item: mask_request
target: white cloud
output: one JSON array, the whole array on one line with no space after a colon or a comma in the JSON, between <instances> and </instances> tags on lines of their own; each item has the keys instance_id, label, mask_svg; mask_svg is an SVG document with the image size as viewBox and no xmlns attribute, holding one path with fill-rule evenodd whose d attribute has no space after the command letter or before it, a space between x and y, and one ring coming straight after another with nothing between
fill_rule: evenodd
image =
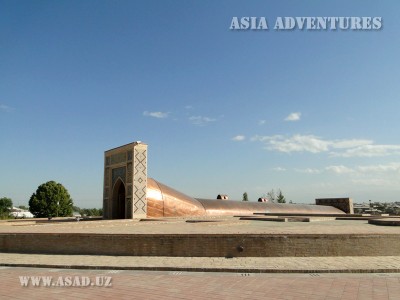
<instances>
[{"instance_id":1,"label":"white cloud","mask_svg":"<svg viewBox=\"0 0 400 300\"><path fill-rule=\"evenodd\" d=\"M301 113L299 112L295 112L290 114L283 120L288 121L299 121L301 117Z\"/></svg>"},{"instance_id":2,"label":"white cloud","mask_svg":"<svg viewBox=\"0 0 400 300\"><path fill-rule=\"evenodd\" d=\"M348 175L343 179L352 184L360 185L364 185L367 187L381 187L379 188L386 187L394 188L398 189L398 184L400 180L400 163L394 163L371 165L359 166L351 168L341 165L334 166L330 166L325 168L326 171L330 171L339 175L343 176Z\"/></svg>"},{"instance_id":3,"label":"white cloud","mask_svg":"<svg viewBox=\"0 0 400 300\"><path fill-rule=\"evenodd\" d=\"M155 112L151 112L145 111L144 110L143 115L146 116L157 118L167 118L169 114L169 112L159 112L161 111Z\"/></svg>"},{"instance_id":4,"label":"white cloud","mask_svg":"<svg viewBox=\"0 0 400 300\"><path fill-rule=\"evenodd\" d=\"M330 155L334 157L373 157L393 155L400 155L400 145L375 145L372 140L362 139L325 140L319 137L312 135L295 135L288 137L282 135L266 136L257 136L251 137L251 141L258 141L264 143L267 149L285 153L300 152L307 152L314 153L329 152Z\"/></svg>"},{"instance_id":5,"label":"white cloud","mask_svg":"<svg viewBox=\"0 0 400 300\"><path fill-rule=\"evenodd\" d=\"M361 166L357 167L357 169L358 171L366 173L374 173L393 172L400 172L400 163L389 163L391 164L383 165L382 164L376 165Z\"/></svg>"},{"instance_id":6,"label":"white cloud","mask_svg":"<svg viewBox=\"0 0 400 300\"><path fill-rule=\"evenodd\" d=\"M293 170L300 173L313 174L319 174L325 171L332 172L338 174L351 174L357 177L374 176L379 174L388 173L398 173L400 176L400 163L393 162L391 163L385 164L369 165L350 167L342 165L336 165L328 166L323 169L315 169L311 168L299 169L295 169ZM276 167L271 170L278 171L286 171L286 168Z\"/></svg>"},{"instance_id":7,"label":"white cloud","mask_svg":"<svg viewBox=\"0 0 400 300\"><path fill-rule=\"evenodd\" d=\"M329 166L325 168L326 170L331 171L337 174L344 174L353 173L354 171L354 170L345 166L341 165L338 165L334 166Z\"/></svg>"},{"instance_id":8,"label":"white cloud","mask_svg":"<svg viewBox=\"0 0 400 300\"><path fill-rule=\"evenodd\" d=\"M352 148L348 149L344 152L343 153L339 153L333 152L332 154L333 156L344 157L379 157L391 155L396 155L400 154L400 145L384 145L364 144L366 145L362 145Z\"/></svg>"},{"instance_id":9,"label":"white cloud","mask_svg":"<svg viewBox=\"0 0 400 300\"><path fill-rule=\"evenodd\" d=\"M307 168L305 169L296 169L295 171L297 172L309 174L320 174L321 172L321 170L317 169Z\"/></svg>"},{"instance_id":10,"label":"white cloud","mask_svg":"<svg viewBox=\"0 0 400 300\"><path fill-rule=\"evenodd\" d=\"M387 187L394 188L398 190L400 179L400 162L393 162L391 163L383 164L369 165L359 166L355 168L355 173L351 175L350 181L354 184L364 185L368 187L374 186L374 187Z\"/></svg>"},{"instance_id":11,"label":"white cloud","mask_svg":"<svg viewBox=\"0 0 400 300\"><path fill-rule=\"evenodd\" d=\"M243 135L238 135L234 137L231 139L234 141L241 141L245 140L245 136Z\"/></svg>"},{"instance_id":12,"label":"white cloud","mask_svg":"<svg viewBox=\"0 0 400 300\"><path fill-rule=\"evenodd\" d=\"M393 181L382 178L355 178L357 179L352 179L351 181L353 184L370 186L383 187L398 187L398 181L395 182Z\"/></svg>"},{"instance_id":13,"label":"white cloud","mask_svg":"<svg viewBox=\"0 0 400 300\"><path fill-rule=\"evenodd\" d=\"M216 120L217 119L201 116L191 116L190 118L189 116L189 121L193 124L201 126L211 122L215 122Z\"/></svg>"},{"instance_id":14,"label":"white cloud","mask_svg":"<svg viewBox=\"0 0 400 300\"><path fill-rule=\"evenodd\" d=\"M12 107L2 104L0 104L0 111L9 112L10 112L14 109Z\"/></svg>"},{"instance_id":15,"label":"white cloud","mask_svg":"<svg viewBox=\"0 0 400 300\"><path fill-rule=\"evenodd\" d=\"M317 137L310 135L295 135L289 138L287 138L281 135L277 135L273 136L256 136L251 139L254 141L259 141L265 143L268 150L274 150L287 153L294 152L307 152L316 153L328 151L329 147L329 141L325 141Z\"/></svg>"},{"instance_id":16,"label":"white cloud","mask_svg":"<svg viewBox=\"0 0 400 300\"><path fill-rule=\"evenodd\" d=\"M258 122L258 126L259 124L260 126L265 124L266 122L266 120L259 120Z\"/></svg>"},{"instance_id":17,"label":"white cloud","mask_svg":"<svg viewBox=\"0 0 400 300\"><path fill-rule=\"evenodd\" d=\"M273 171L282 172L286 171L286 168L280 167L276 167L272 169Z\"/></svg>"},{"instance_id":18,"label":"white cloud","mask_svg":"<svg viewBox=\"0 0 400 300\"><path fill-rule=\"evenodd\" d=\"M332 148L339 149L344 149L357 147L369 145L373 143L373 141L372 140L358 139L352 139L348 140L335 140L330 142Z\"/></svg>"}]
</instances>

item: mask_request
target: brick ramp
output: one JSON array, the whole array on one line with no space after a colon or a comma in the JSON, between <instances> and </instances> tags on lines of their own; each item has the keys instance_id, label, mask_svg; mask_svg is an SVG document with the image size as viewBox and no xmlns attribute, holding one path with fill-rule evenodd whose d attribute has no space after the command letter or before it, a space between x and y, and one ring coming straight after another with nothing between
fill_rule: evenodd
<instances>
[{"instance_id":1,"label":"brick ramp","mask_svg":"<svg viewBox=\"0 0 400 300\"><path fill-rule=\"evenodd\" d=\"M182 257L159 257L137 256L110 256L88 255L57 255L2 253L0 256L0 266L26 267L47 268L80 269L150 270L159 271L182 271L215 272L260 273L400 273L400 256L348 257L244 257L238 258Z\"/></svg>"}]
</instances>

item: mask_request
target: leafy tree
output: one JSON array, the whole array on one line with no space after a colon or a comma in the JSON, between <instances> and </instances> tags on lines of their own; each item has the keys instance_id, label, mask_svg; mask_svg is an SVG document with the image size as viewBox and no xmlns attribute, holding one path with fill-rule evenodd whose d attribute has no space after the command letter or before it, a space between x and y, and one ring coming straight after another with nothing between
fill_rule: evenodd
<instances>
[{"instance_id":1,"label":"leafy tree","mask_svg":"<svg viewBox=\"0 0 400 300\"><path fill-rule=\"evenodd\" d=\"M273 189L267 193L266 197L263 198L266 198L270 201L268 202L274 203L276 199L276 195L274 189Z\"/></svg>"},{"instance_id":2,"label":"leafy tree","mask_svg":"<svg viewBox=\"0 0 400 300\"><path fill-rule=\"evenodd\" d=\"M50 219L57 216L68 216L72 215L73 202L66 188L61 184L54 181L48 181L38 187L35 193L33 193L29 201L29 211L37 217L46 217Z\"/></svg>"},{"instance_id":3,"label":"leafy tree","mask_svg":"<svg viewBox=\"0 0 400 300\"><path fill-rule=\"evenodd\" d=\"M242 201L248 201L248 195L246 191L245 193L243 193Z\"/></svg>"},{"instance_id":4,"label":"leafy tree","mask_svg":"<svg viewBox=\"0 0 400 300\"><path fill-rule=\"evenodd\" d=\"M4 197L2 198L0 198L0 217L8 217L13 206L12 200L10 198Z\"/></svg>"},{"instance_id":5,"label":"leafy tree","mask_svg":"<svg viewBox=\"0 0 400 300\"><path fill-rule=\"evenodd\" d=\"M29 208L24 205L20 205L17 207L24 210L28 210Z\"/></svg>"},{"instance_id":6,"label":"leafy tree","mask_svg":"<svg viewBox=\"0 0 400 300\"><path fill-rule=\"evenodd\" d=\"M76 207L78 206L73 206L73 211L76 212L77 212L83 216L102 216L103 212L103 210L101 209L91 208L93 209L82 208Z\"/></svg>"},{"instance_id":7,"label":"leafy tree","mask_svg":"<svg viewBox=\"0 0 400 300\"><path fill-rule=\"evenodd\" d=\"M72 208L73 212L77 212L81 213L81 208L77 207L79 206L74 206L73 204Z\"/></svg>"},{"instance_id":8,"label":"leafy tree","mask_svg":"<svg viewBox=\"0 0 400 300\"><path fill-rule=\"evenodd\" d=\"M282 192L279 188L278 192L278 196L277 194L276 201L279 203L286 203L286 200L282 193Z\"/></svg>"},{"instance_id":9,"label":"leafy tree","mask_svg":"<svg viewBox=\"0 0 400 300\"><path fill-rule=\"evenodd\" d=\"M86 209L81 209L81 212L80 212L82 216L100 216L99 210L95 208L91 209L88 209L84 208Z\"/></svg>"},{"instance_id":10,"label":"leafy tree","mask_svg":"<svg viewBox=\"0 0 400 300\"><path fill-rule=\"evenodd\" d=\"M270 190L263 198L267 198L271 203L277 202L278 203L286 203L286 199L282 193L282 192L279 188L276 193L274 189Z\"/></svg>"}]
</instances>

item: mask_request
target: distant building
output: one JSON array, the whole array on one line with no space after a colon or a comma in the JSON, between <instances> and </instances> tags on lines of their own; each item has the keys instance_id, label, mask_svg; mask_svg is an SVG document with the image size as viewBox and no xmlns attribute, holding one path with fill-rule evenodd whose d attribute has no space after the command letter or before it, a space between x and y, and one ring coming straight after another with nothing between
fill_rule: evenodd
<instances>
[{"instance_id":1,"label":"distant building","mask_svg":"<svg viewBox=\"0 0 400 300\"><path fill-rule=\"evenodd\" d=\"M382 210L378 209L373 205L369 203L360 203L362 204L355 203L354 206L354 212L358 214L369 214L374 215L381 214L382 212Z\"/></svg>"},{"instance_id":2,"label":"distant building","mask_svg":"<svg viewBox=\"0 0 400 300\"><path fill-rule=\"evenodd\" d=\"M14 206L11 210L10 215L11 216L17 219L18 218L34 218L34 215L30 212L27 210L22 209L15 207Z\"/></svg>"}]
</instances>

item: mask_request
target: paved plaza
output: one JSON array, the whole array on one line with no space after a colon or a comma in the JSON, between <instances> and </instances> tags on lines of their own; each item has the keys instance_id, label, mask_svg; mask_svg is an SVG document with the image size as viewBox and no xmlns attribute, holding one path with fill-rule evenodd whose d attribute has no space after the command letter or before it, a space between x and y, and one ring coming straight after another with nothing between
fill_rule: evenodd
<instances>
[{"instance_id":1,"label":"paved plaza","mask_svg":"<svg viewBox=\"0 0 400 300\"><path fill-rule=\"evenodd\" d=\"M88 299L101 298L124 299L376 299L400 299L400 256L361 256L345 256L323 257L184 257L130 256L30 254L12 253L0 253L0 299ZM306 234L344 234L348 233L369 234L399 234L399 227L369 225L366 220L350 221L342 220L314 222L290 222L242 221L237 218L226 218L168 219L154 221L125 220L74 222L20 221L0 222L0 233L70 233L145 234L158 233L170 234L225 233ZM89 278L92 284L83 286L83 278ZM110 278L112 285L105 287L104 278ZM45 286L42 280L49 280L55 285ZM78 283L71 287L71 281L78 277ZM39 280L39 286L34 286L32 280ZM103 280L97 285L98 278Z\"/></svg>"},{"instance_id":2,"label":"paved plaza","mask_svg":"<svg viewBox=\"0 0 400 300\"><path fill-rule=\"evenodd\" d=\"M214 272L235 272L264 273L358 273L395 273L400 272L400 256L371 256L319 257L236 257L232 258L218 257L166 257L144 256L112 256L90 255L67 255L33 254L2 253L0 257L0 266L36 267L51 268L56 268L96 269L135 270L170 271L172 270L185 271Z\"/></svg>"},{"instance_id":3,"label":"paved plaza","mask_svg":"<svg viewBox=\"0 0 400 300\"><path fill-rule=\"evenodd\" d=\"M147 299L316 299L326 300L343 299L400 299L400 274L389 274L385 273L371 274L323 274L319 273L301 274L210 273L199 272L163 271L92 270L23 268L13 267L0 267L0 298L5 299ZM68 278L72 278L74 283L78 282L82 285L84 278L93 283L99 278L108 279L109 283L106 288L103 280L99 285L78 286L57 286L60 281ZM52 280L54 286L43 286L43 282L38 286L34 286L30 280L40 276ZM29 282L28 286L21 286L21 278Z\"/></svg>"},{"instance_id":4,"label":"paved plaza","mask_svg":"<svg viewBox=\"0 0 400 300\"><path fill-rule=\"evenodd\" d=\"M93 221L82 221L78 222L66 219L55 219L48 221L44 219L39 221L27 220L14 220L10 222L0 221L0 233L85 233L108 234L400 234L400 226L380 226L368 224L368 220L337 220L306 222L285 222L263 221L241 220L237 217L198 217L194 218L179 218L147 219L146 221L138 219L105 220Z\"/></svg>"}]
</instances>

